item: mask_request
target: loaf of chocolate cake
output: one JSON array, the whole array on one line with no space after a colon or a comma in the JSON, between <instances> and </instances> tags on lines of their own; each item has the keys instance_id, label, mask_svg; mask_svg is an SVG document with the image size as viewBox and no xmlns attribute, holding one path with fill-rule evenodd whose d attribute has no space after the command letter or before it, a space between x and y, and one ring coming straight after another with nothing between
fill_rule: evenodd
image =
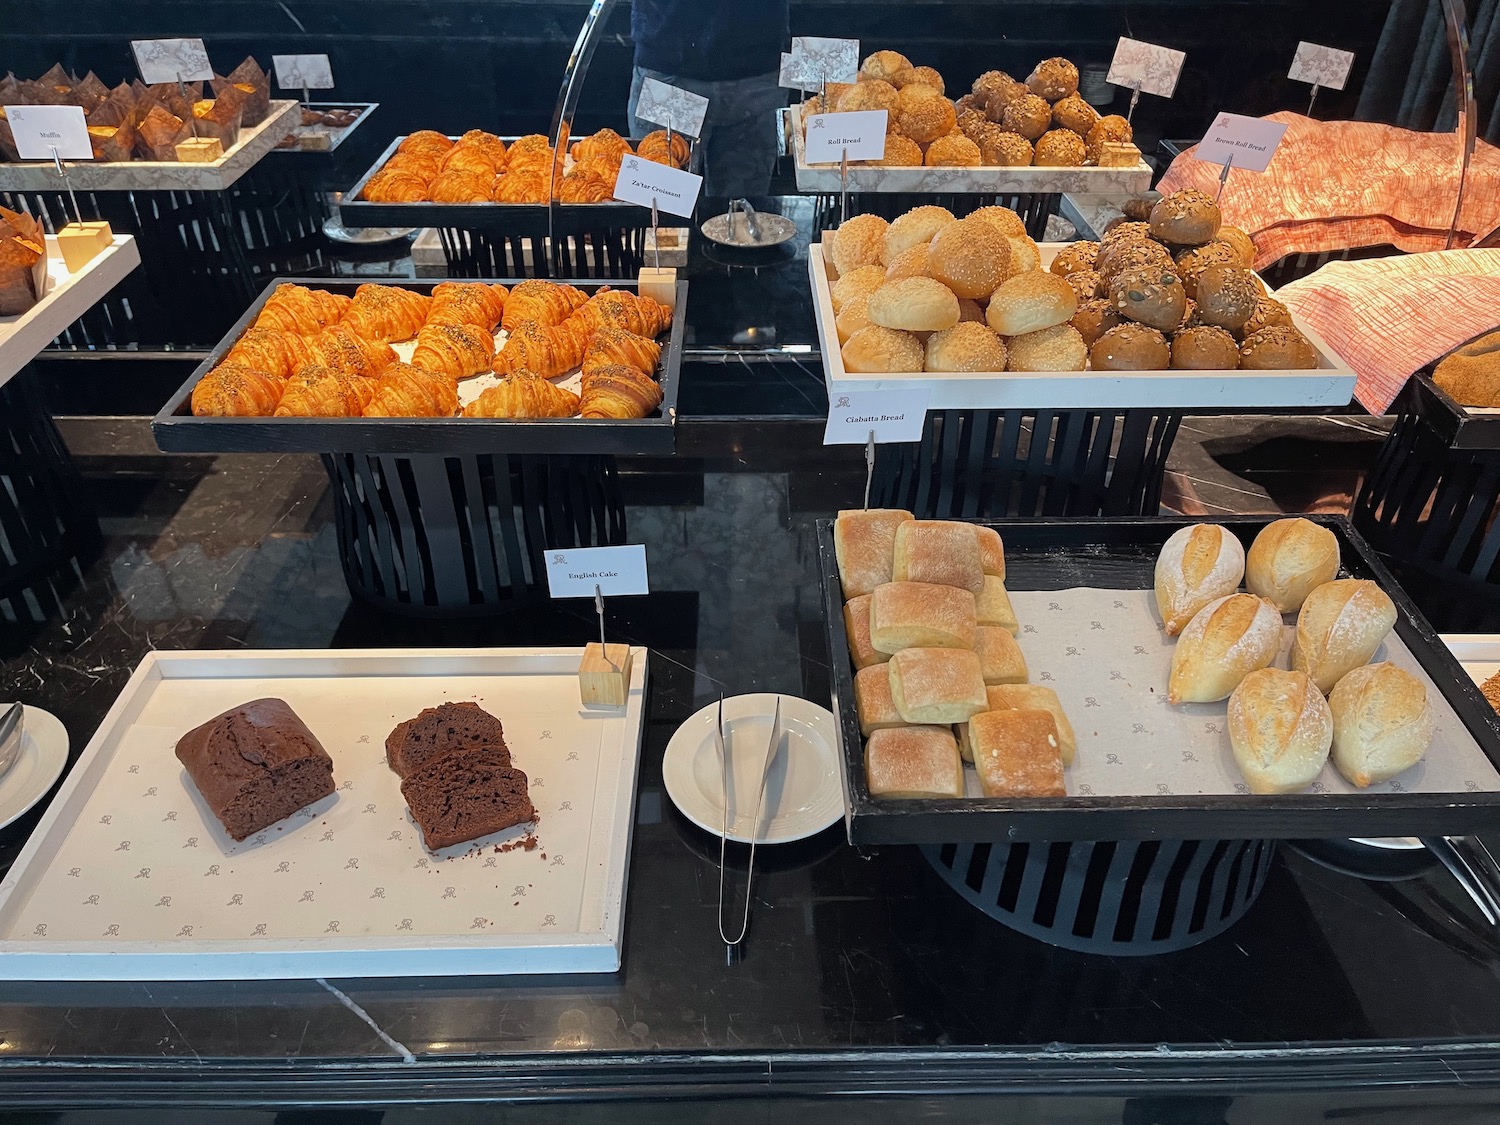
<instances>
[{"instance_id":1,"label":"loaf of chocolate cake","mask_svg":"<svg viewBox=\"0 0 1500 1125\"><path fill-rule=\"evenodd\" d=\"M312 732L284 700L267 698L251 701L222 714L183 735L176 745L176 754L207 804L232 838L239 841L334 792L333 763Z\"/></svg>"},{"instance_id":2,"label":"loaf of chocolate cake","mask_svg":"<svg viewBox=\"0 0 1500 1125\"><path fill-rule=\"evenodd\" d=\"M504 739L502 722L472 702L442 703L437 707L424 709L419 715L398 725L386 739L387 760L392 770L402 777L450 752L470 750L483 750L500 757L507 766L511 764L510 753Z\"/></svg>"}]
</instances>

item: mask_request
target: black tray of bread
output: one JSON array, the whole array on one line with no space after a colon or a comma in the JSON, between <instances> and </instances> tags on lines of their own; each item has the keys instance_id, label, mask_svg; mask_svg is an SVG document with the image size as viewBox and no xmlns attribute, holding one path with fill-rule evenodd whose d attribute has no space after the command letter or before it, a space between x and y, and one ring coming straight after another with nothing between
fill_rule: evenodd
<instances>
[{"instance_id":1,"label":"black tray of bread","mask_svg":"<svg viewBox=\"0 0 1500 1125\"><path fill-rule=\"evenodd\" d=\"M1465 406L1438 384L1434 377L1435 369L1445 356L1423 367L1409 379L1395 405L1397 411L1417 414L1427 422L1440 440L1451 450L1500 451L1500 407ZM1449 355L1484 337L1493 335L1493 329L1451 349Z\"/></svg>"},{"instance_id":2,"label":"black tray of bread","mask_svg":"<svg viewBox=\"0 0 1500 1125\"><path fill-rule=\"evenodd\" d=\"M832 521L818 521L817 533L849 842L854 844L1049 841L1205 840L1457 835L1500 828L1500 719L1365 541L1340 517L1310 517L1335 535L1341 556L1338 578L1370 579L1394 602L1395 625L1371 661L1396 663L1424 686L1437 731L1425 757L1405 773L1360 790L1326 764L1319 780L1299 791L1267 794L1241 784L1226 729L1225 703L1168 704L1163 660L1181 638L1164 638L1152 591L1156 558L1170 535L1197 522L1180 518L1024 519L988 522L1004 541L1003 583L1015 605L1011 626L1026 660L1022 683L1050 682L1076 736L1076 755L1056 796L983 797L969 767L965 796L875 798L871 793ZM1228 518L1219 524L1247 548L1270 518ZM1288 667L1284 647L1273 667Z\"/></svg>"},{"instance_id":3,"label":"black tray of bread","mask_svg":"<svg viewBox=\"0 0 1500 1125\"><path fill-rule=\"evenodd\" d=\"M280 286L293 285L352 296L362 282L354 279L288 278L272 282L154 417L151 428L161 450L172 452L341 453L375 455L468 454L588 454L656 455L673 454L688 282L677 282L672 323L656 341L662 347L655 374L661 388L661 404L649 417L624 419L605 418L325 417L220 417L192 415L191 398L196 384L222 360ZM590 295L603 288L635 291L636 282L584 280L576 286ZM400 281L398 287L429 295L444 279ZM515 287L518 279L501 279L495 283Z\"/></svg>"},{"instance_id":4,"label":"black tray of bread","mask_svg":"<svg viewBox=\"0 0 1500 1125\"><path fill-rule=\"evenodd\" d=\"M381 103L341 102L302 102L302 120L273 152L286 156L326 157L339 150L372 115Z\"/></svg>"}]
</instances>

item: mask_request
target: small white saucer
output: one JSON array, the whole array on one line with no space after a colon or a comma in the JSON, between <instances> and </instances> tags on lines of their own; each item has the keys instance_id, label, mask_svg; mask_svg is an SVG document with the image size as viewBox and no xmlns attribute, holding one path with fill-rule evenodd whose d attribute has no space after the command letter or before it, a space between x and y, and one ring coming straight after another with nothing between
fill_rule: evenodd
<instances>
[{"instance_id":1,"label":"small white saucer","mask_svg":"<svg viewBox=\"0 0 1500 1125\"><path fill-rule=\"evenodd\" d=\"M782 747L768 777L757 842L767 844L791 842L813 836L843 818L844 809L835 735L835 718L829 710L797 697L781 695ZM722 832L724 812L722 772L715 745L714 730L718 709L717 702L697 712L673 734L663 758L663 777L668 794L682 814L703 830L717 836ZM726 751L731 762L729 840L750 843L756 800L756 788L765 759L777 695L765 693L725 698L723 705Z\"/></svg>"},{"instance_id":2,"label":"small white saucer","mask_svg":"<svg viewBox=\"0 0 1500 1125\"><path fill-rule=\"evenodd\" d=\"M0 828L7 826L21 817L48 793L68 763L69 737L63 724L49 712L27 704L24 708L24 729L21 748L13 765L0 778ZM9 703L0 703L0 714L8 707Z\"/></svg>"}]
</instances>

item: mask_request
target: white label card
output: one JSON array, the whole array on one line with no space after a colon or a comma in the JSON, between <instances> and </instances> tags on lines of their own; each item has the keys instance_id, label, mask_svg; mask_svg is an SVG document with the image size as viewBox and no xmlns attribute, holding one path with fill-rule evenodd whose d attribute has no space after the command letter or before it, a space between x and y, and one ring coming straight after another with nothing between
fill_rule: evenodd
<instances>
[{"instance_id":1,"label":"white label card","mask_svg":"<svg viewBox=\"0 0 1500 1125\"><path fill-rule=\"evenodd\" d=\"M77 106L60 105L6 106L5 111L20 157L24 160L51 160L54 146L61 158L67 160L92 160L94 156L83 109Z\"/></svg>"},{"instance_id":2,"label":"white label card","mask_svg":"<svg viewBox=\"0 0 1500 1125\"><path fill-rule=\"evenodd\" d=\"M1110 83L1166 98L1173 97L1185 58L1185 52L1130 38L1120 37L1106 79Z\"/></svg>"},{"instance_id":3,"label":"white label card","mask_svg":"<svg viewBox=\"0 0 1500 1125\"><path fill-rule=\"evenodd\" d=\"M688 90L673 86L648 77L644 79L636 111L636 117L696 138L700 136L709 103L708 98Z\"/></svg>"},{"instance_id":4,"label":"white label card","mask_svg":"<svg viewBox=\"0 0 1500 1125\"><path fill-rule=\"evenodd\" d=\"M626 202L635 203L648 208L655 202L659 210L683 217L691 217L702 185L702 177L636 156L629 156L624 159L614 187L614 198Z\"/></svg>"},{"instance_id":5,"label":"white label card","mask_svg":"<svg viewBox=\"0 0 1500 1125\"><path fill-rule=\"evenodd\" d=\"M328 54L295 54L291 55L273 55L273 63L277 84L282 90L319 89L331 89L335 86Z\"/></svg>"},{"instance_id":6,"label":"white label card","mask_svg":"<svg viewBox=\"0 0 1500 1125\"><path fill-rule=\"evenodd\" d=\"M1260 173L1267 168L1287 129L1287 125L1254 117L1221 112L1217 116L1197 148L1195 155L1197 159L1213 164L1223 165L1232 161L1232 169L1242 169Z\"/></svg>"},{"instance_id":7,"label":"white label card","mask_svg":"<svg viewBox=\"0 0 1500 1125\"><path fill-rule=\"evenodd\" d=\"M783 57L779 84L784 87L817 92L827 82L851 83L857 80L860 61L860 42L856 39L799 36L793 38L791 52Z\"/></svg>"},{"instance_id":8,"label":"white label card","mask_svg":"<svg viewBox=\"0 0 1500 1125\"><path fill-rule=\"evenodd\" d=\"M881 160L885 154L888 112L884 110L810 115L808 119L805 139L806 159L807 164L839 163L846 152L849 160Z\"/></svg>"},{"instance_id":9,"label":"white label card","mask_svg":"<svg viewBox=\"0 0 1500 1125\"><path fill-rule=\"evenodd\" d=\"M1303 41L1298 44L1288 76L1292 79L1328 89L1343 91L1355 57L1354 53Z\"/></svg>"},{"instance_id":10,"label":"white label card","mask_svg":"<svg viewBox=\"0 0 1500 1125\"><path fill-rule=\"evenodd\" d=\"M831 396L829 417L825 430L824 445L866 445L873 430L875 444L916 442L920 441L929 399L929 391L925 389L895 389L836 393Z\"/></svg>"},{"instance_id":11,"label":"white label card","mask_svg":"<svg viewBox=\"0 0 1500 1125\"><path fill-rule=\"evenodd\" d=\"M213 78L213 72L202 38L132 40L131 44L143 81L149 84L172 82L208 81Z\"/></svg>"},{"instance_id":12,"label":"white label card","mask_svg":"<svg viewBox=\"0 0 1500 1125\"><path fill-rule=\"evenodd\" d=\"M546 551L547 574L550 596L554 598L594 598L596 585L603 596L644 595L650 593L645 545L625 545L608 547L556 549Z\"/></svg>"}]
</instances>

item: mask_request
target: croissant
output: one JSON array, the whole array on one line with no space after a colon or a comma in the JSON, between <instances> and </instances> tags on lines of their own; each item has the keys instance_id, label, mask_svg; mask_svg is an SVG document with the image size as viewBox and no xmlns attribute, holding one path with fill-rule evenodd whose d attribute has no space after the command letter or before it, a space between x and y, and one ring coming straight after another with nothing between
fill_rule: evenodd
<instances>
[{"instance_id":1,"label":"croissant","mask_svg":"<svg viewBox=\"0 0 1500 1125\"><path fill-rule=\"evenodd\" d=\"M222 362L246 365L281 379L287 379L309 360L309 352L306 344L301 336L271 328L252 327L246 330L225 355Z\"/></svg>"},{"instance_id":2,"label":"croissant","mask_svg":"<svg viewBox=\"0 0 1500 1125\"><path fill-rule=\"evenodd\" d=\"M349 304L349 299L326 291L309 289L299 285L283 284L277 287L265 303L254 324L257 328L270 328L301 335L311 335L338 321Z\"/></svg>"},{"instance_id":3,"label":"croissant","mask_svg":"<svg viewBox=\"0 0 1500 1125\"><path fill-rule=\"evenodd\" d=\"M399 360L396 353L387 343L369 340L356 334L341 323L307 340L310 362L364 378L378 376Z\"/></svg>"},{"instance_id":4,"label":"croissant","mask_svg":"<svg viewBox=\"0 0 1500 1125\"><path fill-rule=\"evenodd\" d=\"M467 171L454 170L441 173L428 186L428 192L432 202L449 203L492 203L492 185L494 181L492 175L477 175Z\"/></svg>"},{"instance_id":5,"label":"croissant","mask_svg":"<svg viewBox=\"0 0 1500 1125\"><path fill-rule=\"evenodd\" d=\"M588 137L576 142L572 147L571 154L575 163L580 164L594 160L613 165L617 171L624 156L632 151L628 142L612 129L605 128Z\"/></svg>"},{"instance_id":6,"label":"croissant","mask_svg":"<svg viewBox=\"0 0 1500 1125\"><path fill-rule=\"evenodd\" d=\"M191 409L195 416L247 417L268 416L275 410L282 393L283 381L245 364L223 363L206 373L191 392Z\"/></svg>"},{"instance_id":7,"label":"croissant","mask_svg":"<svg viewBox=\"0 0 1500 1125\"><path fill-rule=\"evenodd\" d=\"M521 282L512 289L507 299L502 318L502 327L508 332L523 322L532 321L548 326L561 324L588 300L587 295L575 287L534 279Z\"/></svg>"},{"instance_id":8,"label":"croissant","mask_svg":"<svg viewBox=\"0 0 1500 1125\"><path fill-rule=\"evenodd\" d=\"M558 196L560 202L569 203L591 203L606 202L613 198L613 181L607 181L597 173L581 167L576 169L563 179Z\"/></svg>"},{"instance_id":9,"label":"croissant","mask_svg":"<svg viewBox=\"0 0 1500 1125\"><path fill-rule=\"evenodd\" d=\"M372 399L363 411L365 417L452 417L458 410L458 399L454 382L445 376L403 363L397 363L388 367L377 382Z\"/></svg>"},{"instance_id":10,"label":"croissant","mask_svg":"<svg viewBox=\"0 0 1500 1125\"><path fill-rule=\"evenodd\" d=\"M419 151L415 152L398 153L385 163L383 171L402 171L416 176L428 183L440 173L443 154Z\"/></svg>"},{"instance_id":11,"label":"croissant","mask_svg":"<svg viewBox=\"0 0 1500 1125\"><path fill-rule=\"evenodd\" d=\"M588 343L582 362L582 367L585 377L594 370L612 365L620 365L632 368L650 376L654 372L661 353L661 346L652 340L612 326L606 326L595 333Z\"/></svg>"},{"instance_id":12,"label":"croissant","mask_svg":"<svg viewBox=\"0 0 1500 1125\"><path fill-rule=\"evenodd\" d=\"M491 370L495 359L495 344L492 334L484 328L474 325L440 325L424 326L418 334L410 363L415 366L447 375L456 381Z\"/></svg>"},{"instance_id":13,"label":"croissant","mask_svg":"<svg viewBox=\"0 0 1500 1125\"><path fill-rule=\"evenodd\" d=\"M398 152L411 152L418 151L435 152L440 155L445 153L454 146L454 142L442 133L432 130L420 130L407 135L398 146Z\"/></svg>"},{"instance_id":14,"label":"croissant","mask_svg":"<svg viewBox=\"0 0 1500 1125\"><path fill-rule=\"evenodd\" d=\"M639 156L652 161L681 168L686 166L690 153L688 142L681 133L673 133L669 149L666 130L657 130L646 135L638 145L636 151Z\"/></svg>"},{"instance_id":15,"label":"croissant","mask_svg":"<svg viewBox=\"0 0 1500 1125\"><path fill-rule=\"evenodd\" d=\"M393 285L362 284L356 290L352 303L340 323L354 333L367 339L387 342L411 339L425 322L432 300L425 295Z\"/></svg>"},{"instance_id":16,"label":"croissant","mask_svg":"<svg viewBox=\"0 0 1500 1125\"><path fill-rule=\"evenodd\" d=\"M492 180L497 173L499 167L492 150L480 145L467 145L461 142L443 156L440 168L440 172L464 172L483 177L487 181Z\"/></svg>"},{"instance_id":17,"label":"croissant","mask_svg":"<svg viewBox=\"0 0 1500 1125\"><path fill-rule=\"evenodd\" d=\"M572 417L577 413L580 403L579 395L554 384L525 368L513 373L494 386L487 389L463 411L463 416L473 418L557 418Z\"/></svg>"},{"instance_id":18,"label":"croissant","mask_svg":"<svg viewBox=\"0 0 1500 1125\"><path fill-rule=\"evenodd\" d=\"M528 368L543 378L555 378L581 365L589 337L573 330L567 324L550 327L533 322L525 322L510 332L500 353L494 360L494 369L501 374L513 373Z\"/></svg>"},{"instance_id":19,"label":"croissant","mask_svg":"<svg viewBox=\"0 0 1500 1125\"><path fill-rule=\"evenodd\" d=\"M362 194L365 201L383 203L405 203L425 201L427 197L427 180L405 170L384 168L367 182Z\"/></svg>"},{"instance_id":20,"label":"croissant","mask_svg":"<svg viewBox=\"0 0 1500 1125\"><path fill-rule=\"evenodd\" d=\"M482 130L468 130L459 139L455 147L480 147L498 151L502 160L507 150L505 145L500 137L495 134Z\"/></svg>"},{"instance_id":21,"label":"croissant","mask_svg":"<svg viewBox=\"0 0 1500 1125\"><path fill-rule=\"evenodd\" d=\"M442 282L432 290L432 300L427 319L427 324L473 324L492 331L500 320L508 293L506 286L479 282Z\"/></svg>"},{"instance_id":22,"label":"croissant","mask_svg":"<svg viewBox=\"0 0 1500 1125\"><path fill-rule=\"evenodd\" d=\"M544 158L552 153L551 139L541 134L529 134L516 139L510 146L508 150L508 161L515 158L527 159L537 154L541 154Z\"/></svg>"},{"instance_id":23,"label":"croissant","mask_svg":"<svg viewBox=\"0 0 1500 1125\"><path fill-rule=\"evenodd\" d=\"M375 381L314 364L307 364L290 381L274 413L275 417L359 417L372 400L376 386Z\"/></svg>"},{"instance_id":24,"label":"croissant","mask_svg":"<svg viewBox=\"0 0 1500 1125\"><path fill-rule=\"evenodd\" d=\"M583 418L635 419L646 417L661 404L663 396L661 388L654 379L632 368L616 365L598 368L583 379L580 412Z\"/></svg>"},{"instance_id":25,"label":"croissant","mask_svg":"<svg viewBox=\"0 0 1500 1125\"><path fill-rule=\"evenodd\" d=\"M571 317L590 335L607 325L618 327L636 335L653 338L671 323L672 309L652 299L626 290L603 289L596 293Z\"/></svg>"},{"instance_id":26,"label":"croissant","mask_svg":"<svg viewBox=\"0 0 1500 1125\"><path fill-rule=\"evenodd\" d=\"M493 191L493 201L499 203L521 204L546 202L547 194L547 184L540 174L521 172L502 175L495 181Z\"/></svg>"}]
</instances>

